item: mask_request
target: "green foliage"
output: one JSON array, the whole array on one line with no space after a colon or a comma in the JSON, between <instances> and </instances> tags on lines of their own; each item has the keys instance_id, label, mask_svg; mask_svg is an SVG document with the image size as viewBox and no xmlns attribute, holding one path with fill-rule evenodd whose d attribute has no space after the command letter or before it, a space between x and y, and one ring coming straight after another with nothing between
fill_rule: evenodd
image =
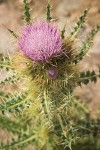
<instances>
[{"instance_id":1,"label":"green foliage","mask_svg":"<svg viewBox=\"0 0 100 150\"><path fill-rule=\"evenodd\" d=\"M14 121L3 115L0 115L0 127L3 129L7 129L7 131L9 131L13 133L18 133L18 134L24 131L21 130L23 129L23 125L18 121L17 120L15 121L14 119Z\"/></svg>"},{"instance_id":2,"label":"green foliage","mask_svg":"<svg viewBox=\"0 0 100 150\"><path fill-rule=\"evenodd\" d=\"M47 21L50 22L52 18L51 15L50 11L51 13L51 7L49 3L48 2L47 9Z\"/></svg>"},{"instance_id":3,"label":"green foliage","mask_svg":"<svg viewBox=\"0 0 100 150\"><path fill-rule=\"evenodd\" d=\"M0 101L4 101L5 100L3 99L8 100L8 98L12 96L12 94L8 92L6 92L2 90L0 90Z\"/></svg>"},{"instance_id":4,"label":"green foliage","mask_svg":"<svg viewBox=\"0 0 100 150\"><path fill-rule=\"evenodd\" d=\"M4 85L10 83L12 84L17 82L20 78L17 76L15 75L11 75L13 76L8 77L2 81L1 80L0 85Z\"/></svg>"},{"instance_id":5,"label":"green foliage","mask_svg":"<svg viewBox=\"0 0 100 150\"><path fill-rule=\"evenodd\" d=\"M25 13L25 18L24 18L27 23L29 23L31 21L30 14L30 9L28 5L28 0L23 0L24 4L24 8L25 10L24 15Z\"/></svg>"},{"instance_id":6,"label":"green foliage","mask_svg":"<svg viewBox=\"0 0 100 150\"><path fill-rule=\"evenodd\" d=\"M97 81L98 76L100 79L100 71L99 69L99 74L96 74L95 71L89 71L89 70L85 72L81 72L80 75L78 83L78 85L85 84L86 86L89 82L90 81L96 83Z\"/></svg>"},{"instance_id":7,"label":"green foliage","mask_svg":"<svg viewBox=\"0 0 100 150\"><path fill-rule=\"evenodd\" d=\"M85 137L84 137L81 139L79 139L75 146L72 147L74 147L73 150L80 150L80 146L81 148L81 150L99 150L100 148L100 140L98 138L94 139L93 136L89 135L91 136Z\"/></svg>"},{"instance_id":8,"label":"green foliage","mask_svg":"<svg viewBox=\"0 0 100 150\"><path fill-rule=\"evenodd\" d=\"M0 69L6 69L4 70L9 71L11 69L10 62L10 58L9 57L5 57L2 55L0 55Z\"/></svg>"},{"instance_id":9,"label":"green foliage","mask_svg":"<svg viewBox=\"0 0 100 150\"><path fill-rule=\"evenodd\" d=\"M83 13L83 15L79 17L79 19L74 28L72 32L71 33L71 38L74 39L79 31L83 26L83 25L85 22L86 17L88 13L88 10L85 10Z\"/></svg>"},{"instance_id":10,"label":"green foliage","mask_svg":"<svg viewBox=\"0 0 100 150\"><path fill-rule=\"evenodd\" d=\"M7 102L5 98L3 100L2 104L0 104L0 110L3 111L1 112L5 114L5 113L9 112L13 113L22 111L22 110L30 105L31 101L30 99L27 99L27 93L24 93L20 94L16 94L12 96L9 96L7 100Z\"/></svg>"},{"instance_id":11,"label":"green foliage","mask_svg":"<svg viewBox=\"0 0 100 150\"><path fill-rule=\"evenodd\" d=\"M95 119L91 119L90 121L89 116L86 116L88 117L84 120L78 122L79 131L78 132L79 136L81 136L83 137L76 140L76 144L74 145L73 146L73 150L79 150L81 145L81 149L84 150L95 150L93 149L98 150L100 149L100 118Z\"/></svg>"},{"instance_id":12,"label":"green foliage","mask_svg":"<svg viewBox=\"0 0 100 150\"><path fill-rule=\"evenodd\" d=\"M22 148L28 145L28 144L32 144L34 142L34 138L35 138L33 134L33 133L32 129L29 133L29 131L25 134L26 133L22 134L19 134L17 141L15 138L14 140L13 138L12 143L9 144L8 142L5 146L2 142L0 148L1 150L5 149L3 150L7 149L10 150L19 149L17 148L22 149L24 149Z\"/></svg>"},{"instance_id":13,"label":"green foliage","mask_svg":"<svg viewBox=\"0 0 100 150\"><path fill-rule=\"evenodd\" d=\"M98 31L100 31L100 26L96 26L96 28L91 31L84 42L83 43L82 48L81 46L78 53L75 57L74 63L75 62L76 63L81 60L82 60L84 55L86 55L86 54L91 47L92 47L93 41L94 38Z\"/></svg>"}]
</instances>

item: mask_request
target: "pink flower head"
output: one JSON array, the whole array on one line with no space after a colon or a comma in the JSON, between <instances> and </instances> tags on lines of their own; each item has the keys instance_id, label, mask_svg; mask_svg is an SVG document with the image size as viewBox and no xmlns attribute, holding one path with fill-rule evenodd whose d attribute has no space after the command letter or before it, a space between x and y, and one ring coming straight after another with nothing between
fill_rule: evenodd
<instances>
[{"instance_id":1,"label":"pink flower head","mask_svg":"<svg viewBox=\"0 0 100 150\"><path fill-rule=\"evenodd\" d=\"M60 37L59 33L57 29L53 24L45 22L39 23L41 22L38 22L31 25L27 25L22 28L20 34L20 38L18 40L18 45L20 50L22 50L24 55L30 58L35 61L47 61L51 58L60 54L61 53L62 41Z\"/></svg>"}]
</instances>

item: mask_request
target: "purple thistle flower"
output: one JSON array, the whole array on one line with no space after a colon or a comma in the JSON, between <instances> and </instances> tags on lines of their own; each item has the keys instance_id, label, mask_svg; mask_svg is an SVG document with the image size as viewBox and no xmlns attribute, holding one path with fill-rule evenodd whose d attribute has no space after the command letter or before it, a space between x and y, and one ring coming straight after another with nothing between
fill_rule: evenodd
<instances>
[{"instance_id":1,"label":"purple thistle flower","mask_svg":"<svg viewBox=\"0 0 100 150\"><path fill-rule=\"evenodd\" d=\"M41 22L38 22L31 25L27 25L22 28L20 32L20 38L18 40L18 46L20 50L22 50L24 55L30 58L34 61L47 61L51 58L60 54L61 54L62 41L61 39L58 31L54 25L50 23L45 22L39 23Z\"/></svg>"},{"instance_id":2,"label":"purple thistle flower","mask_svg":"<svg viewBox=\"0 0 100 150\"><path fill-rule=\"evenodd\" d=\"M48 76L52 78L56 78L58 74L58 70L55 68L54 68L47 70L47 72Z\"/></svg>"}]
</instances>

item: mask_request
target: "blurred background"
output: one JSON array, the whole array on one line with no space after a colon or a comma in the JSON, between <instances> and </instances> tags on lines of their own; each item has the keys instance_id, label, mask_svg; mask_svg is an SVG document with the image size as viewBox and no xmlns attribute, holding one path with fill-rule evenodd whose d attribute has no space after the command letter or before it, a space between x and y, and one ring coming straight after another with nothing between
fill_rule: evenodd
<instances>
[{"instance_id":1,"label":"blurred background","mask_svg":"<svg viewBox=\"0 0 100 150\"><path fill-rule=\"evenodd\" d=\"M68 35L81 13L82 13L84 9L88 8L90 9L89 14L87 18L88 21L86 23L79 33L77 43L79 44L85 39L87 34L91 31L91 29L97 25L97 24L100 25L100 0L50 0L50 1L52 8L52 16L57 20L55 20L60 30L64 25L67 20L66 31L66 35ZM17 46L14 42L12 36L7 30L6 28L9 28L14 31L17 32L24 23L23 18L23 0L0 0L0 53L3 53L4 55L15 52L17 48ZM81 98L87 102L91 111L93 116L96 113L100 107L100 81L99 79L96 85L92 83L91 83L87 86L78 87L75 91L75 95L79 94ZM100 67L100 33L98 33L95 38L94 41L94 45L93 47L88 53L85 57L81 64L82 66L82 70L86 70L91 69L98 70L98 64ZM31 14L32 20L42 19L46 17L46 6L48 1L46 0L29 0L31 8ZM0 74L0 79L4 78L6 75L6 73L2 74Z\"/></svg>"}]
</instances>

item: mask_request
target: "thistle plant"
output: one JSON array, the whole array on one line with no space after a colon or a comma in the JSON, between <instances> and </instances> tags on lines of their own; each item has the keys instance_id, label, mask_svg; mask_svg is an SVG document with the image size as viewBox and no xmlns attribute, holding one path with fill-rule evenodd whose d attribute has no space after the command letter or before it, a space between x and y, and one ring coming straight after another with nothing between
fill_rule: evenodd
<instances>
[{"instance_id":1,"label":"thistle plant","mask_svg":"<svg viewBox=\"0 0 100 150\"><path fill-rule=\"evenodd\" d=\"M81 47L75 47L75 40L79 31L84 25L88 10L85 10L82 15L79 19L70 35L65 36L65 25L62 31L59 30L53 20L50 12L51 10L50 4L47 5L47 14L46 18L42 21L32 22L31 20L30 9L27 0L24 0L23 2L25 10L24 14L25 16L24 20L26 21L25 25L19 30L19 33L15 33L13 30L8 29L15 39L18 46L18 51L14 54L10 56L0 56L0 69L5 70L11 72L11 76L1 81L0 86L0 126L3 130L13 134L10 141L7 139L5 144L1 139L0 142L0 150L13 150L17 149L21 150L29 145L33 145L35 150L80 150L80 145L82 150L100 150L100 118L91 119L89 110L87 106L79 97L74 95L73 92L76 87L83 84L87 85L90 81L96 83L98 77L100 79L100 70L98 67L98 72L92 71L80 72L80 62L91 47L93 42L93 39L97 32L100 31L100 26L98 26L90 32L85 41L83 42ZM4 88L8 86L17 85L17 86L13 92Z\"/></svg>"}]
</instances>

